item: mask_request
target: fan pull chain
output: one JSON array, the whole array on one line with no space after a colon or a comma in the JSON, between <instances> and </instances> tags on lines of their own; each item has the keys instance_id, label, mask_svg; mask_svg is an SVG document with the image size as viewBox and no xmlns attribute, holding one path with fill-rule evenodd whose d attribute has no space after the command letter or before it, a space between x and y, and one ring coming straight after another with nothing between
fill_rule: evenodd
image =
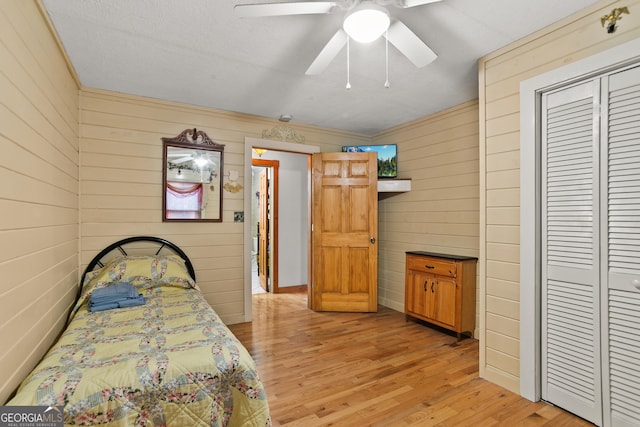
<instances>
[{"instance_id":1,"label":"fan pull chain","mask_svg":"<svg viewBox=\"0 0 640 427\"><path fill-rule=\"evenodd\" d=\"M347 90L351 89L350 78L350 37L347 37L347 79L346 88Z\"/></svg>"},{"instance_id":2,"label":"fan pull chain","mask_svg":"<svg viewBox=\"0 0 640 427\"><path fill-rule=\"evenodd\" d=\"M385 89L390 87L389 78L389 48L388 50L389 45L388 34L388 30L386 30L385 33L385 40L386 38L385 47L385 51L386 49L385 56L385 62L386 80L384 85Z\"/></svg>"}]
</instances>

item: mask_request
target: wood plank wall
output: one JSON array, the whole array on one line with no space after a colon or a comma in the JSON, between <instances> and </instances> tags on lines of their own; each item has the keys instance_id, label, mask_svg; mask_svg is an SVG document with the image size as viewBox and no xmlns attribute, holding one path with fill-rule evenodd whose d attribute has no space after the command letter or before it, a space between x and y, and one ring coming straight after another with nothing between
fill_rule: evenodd
<instances>
[{"instance_id":1,"label":"wood plank wall","mask_svg":"<svg viewBox=\"0 0 640 427\"><path fill-rule=\"evenodd\" d=\"M244 322L243 279L243 223L234 223L234 211L243 211L244 190L237 193L223 192L223 223L163 223L161 215L162 193L162 137L173 137L189 127L203 130L215 141L225 145L224 158L224 171L237 170L240 175L239 183L250 188L250 180L244 180L244 137L260 138L264 130L268 131L283 124L276 120L98 90L82 89L81 94L81 169L81 267L83 268L98 251L109 243L123 237L143 234L163 237L181 246L194 262L199 285L209 302L227 323ZM339 151L342 145L361 144L370 141L366 136L300 125L291 122L287 125L305 139L304 144L319 146L322 151Z\"/></svg>"},{"instance_id":2,"label":"wood plank wall","mask_svg":"<svg viewBox=\"0 0 640 427\"><path fill-rule=\"evenodd\" d=\"M75 296L78 270L78 86L36 1L5 0L0 2L0 130L0 263L0 375L0 402L4 403L17 386L45 353L63 327L69 310Z\"/></svg>"},{"instance_id":3,"label":"wood plank wall","mask_svg":"<svg viewBox=\"0 0 640 427\"><path fill-rule=\"evenodd\" d=\"M480 281L481 288L480 305L484 315L480 320L481 357L480 364L481 376L515 392L519 392L519 358L520 352L519 329L520 287L519 278L519 223L520 173L519 84L524 80L602 51L640 36L640 2L603 0L526 38L486 56L479 61L480 109ZM609 13L613 8L627 6L631 13L624 16L616 33L608 35L601 25L600 17Z\"/></svg>"},{"instance_id":4,"label":"wood plank wall","mask_svg":"<svg viewBox=\"0 0 640 427\"><path fill-rule=\"evenodd\" d=\"M411 178L413 187L410 192L385 198L379 202L379 296L381 304L399 311L404 311L405 251L419 250L478 257L479 233L479 172L478 101L474 100L381 133L372 140L376 144L398 144L398 178Z\"/></svg>"}]
</instances>

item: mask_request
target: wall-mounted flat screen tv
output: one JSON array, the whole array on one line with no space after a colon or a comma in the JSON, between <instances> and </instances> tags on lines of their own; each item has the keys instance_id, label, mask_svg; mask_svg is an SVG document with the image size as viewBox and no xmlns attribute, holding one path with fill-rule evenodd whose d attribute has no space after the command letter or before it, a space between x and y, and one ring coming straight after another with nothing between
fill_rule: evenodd
<instances>
[{"instance_id":1,"label":"wall-mounted flat screen tv","mask_svg":"<svg viewBox=\"0 0 640 427\"><path fill-rule=\"evenodd\" d=\"M365 145L345 146L341 147L343 152L377 152L378 172L378 178L393 178L397 177L397 144L388 144L386 145Z\"/></svg>"}]
</instances>

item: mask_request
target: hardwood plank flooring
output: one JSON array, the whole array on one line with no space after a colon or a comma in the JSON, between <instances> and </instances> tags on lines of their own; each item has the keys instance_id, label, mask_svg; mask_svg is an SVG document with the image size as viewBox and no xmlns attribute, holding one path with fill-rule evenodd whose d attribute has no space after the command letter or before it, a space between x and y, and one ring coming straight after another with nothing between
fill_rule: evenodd
<instances>
[{"instance_id":1,"label":"hardwood plank flooring","mask_svg":"<svg viewBox=\"0 0 640 427\"><path fill-rule=\"evenodd\" d=\"M454 336L413 321L406 321L404 314L381 306L378 313L357 313L313 312L306 308L306 293L253 295L254 322L229 326L254 357L268 396L273 426L475 426L587 426L591 424L571 414L542 402L533 403L509 391L478 377L479 346L476 339L459 340Z\"/></svg>"}]
</instances>

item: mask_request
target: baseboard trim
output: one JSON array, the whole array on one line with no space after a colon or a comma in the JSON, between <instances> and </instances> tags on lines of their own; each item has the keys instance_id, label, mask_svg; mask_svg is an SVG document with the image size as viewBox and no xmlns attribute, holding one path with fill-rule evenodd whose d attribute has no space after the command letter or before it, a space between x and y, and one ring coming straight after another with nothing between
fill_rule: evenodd
<instances>
[{"instance_id":1,"label":"baseboard trim","mask_svg":"<svg viewBox=\"0 0 640 427\"><path fill-rule=\"evenodd\" d=\"M299 285L297 286L293 286L279 287L277 293L306 293L307 291L307 285Z\"/></svg>"}]
</instances>

